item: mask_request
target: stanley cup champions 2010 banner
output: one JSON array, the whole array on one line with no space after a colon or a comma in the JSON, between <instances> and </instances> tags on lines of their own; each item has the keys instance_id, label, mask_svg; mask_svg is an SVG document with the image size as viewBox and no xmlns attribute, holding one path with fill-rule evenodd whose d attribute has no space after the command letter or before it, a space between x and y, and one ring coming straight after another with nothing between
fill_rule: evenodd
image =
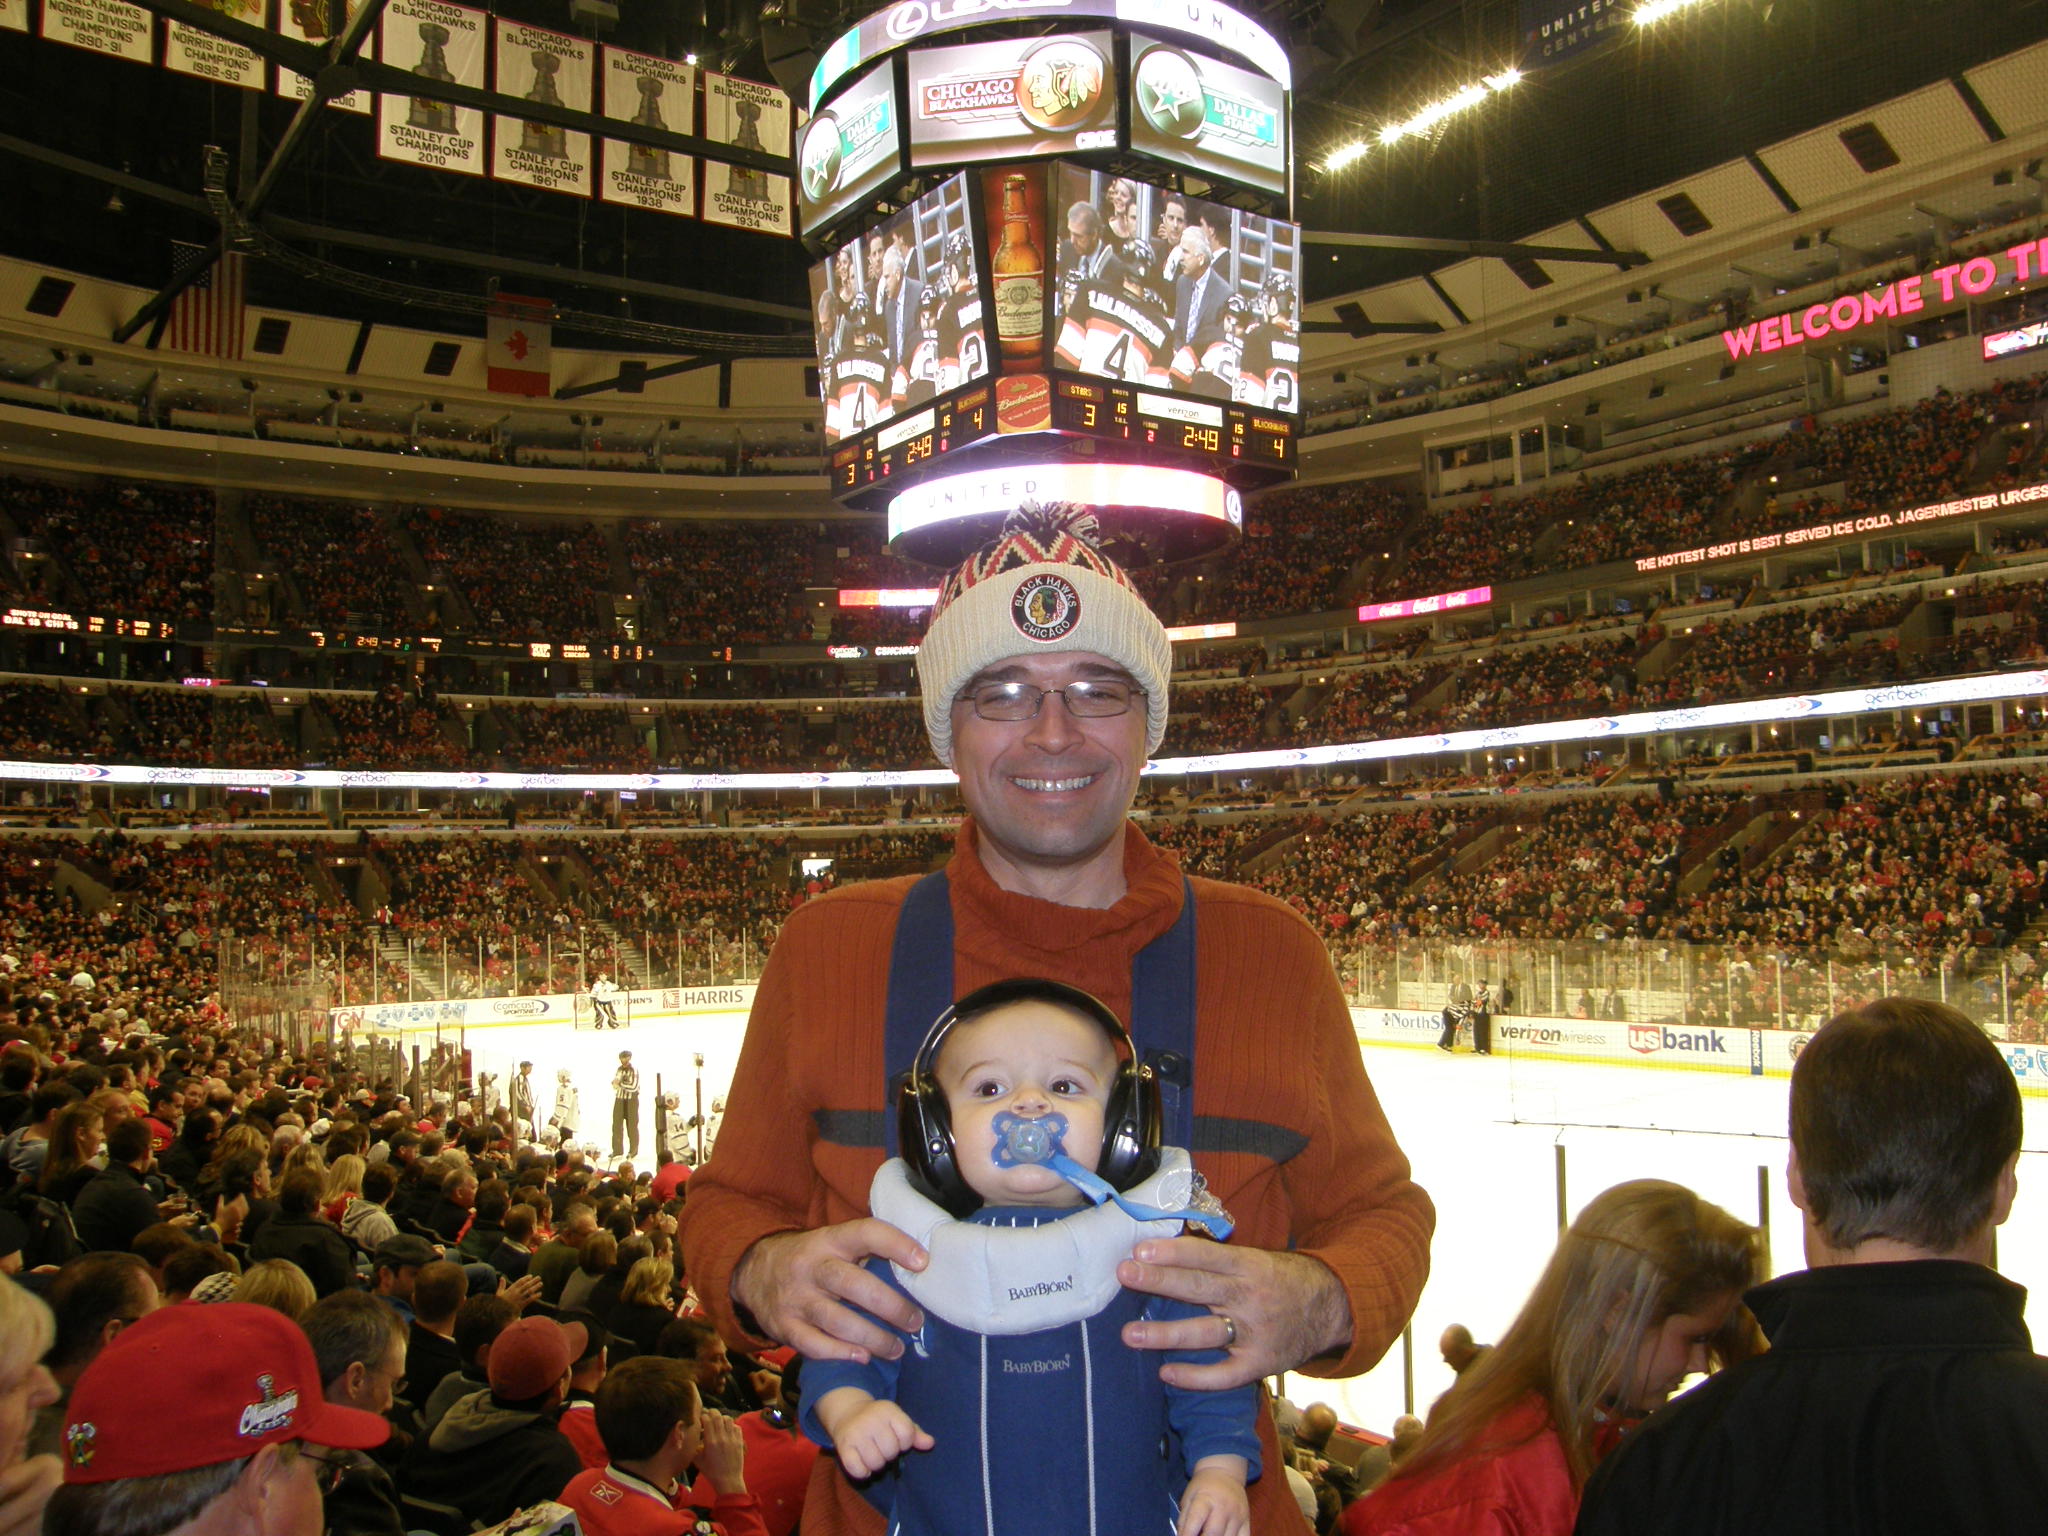
<instances>
[{"instance_id":1,"label":"stanley cup champions 2010 banner","mask_svg":"<svg viewBox=\"0 0 2048 1536\"><path fill-rule=\"evenodd\" d=\"M623 49L604 47L601 51L601 111L605 117L686 135L695 131L697 72L693 66ZM607 201L688 216L696 215L695 160L692 156L611 139L603 140L600 196Z\"/></svg>"},{"instance_id":2,"label":"stanley cup champions 2010 banner","mask_svg":"<svg viewBox=\"0 0 2048 1536\"><path fill-rule=\"evenodd\" d=\"M380 23L379 57L383 63L435 80L480 89L485 87L485 12L437 0L390 0ZM384 158L479 176L486 173L482 112L429 98L382 95L378 97L378 155Z\"/></svg>"},{"instance_id":3,"label":"stanley cup champions 2010 banner","mask_svg":"<svg viewBox=\"0 0 2048 1536\"><path fill-rule=\"evenodd\" d=\"M275 28L285 37L326 47L331 43L330 14L334 9L333 0L279 0L275 17ZM296 72L280 67L276 71L275 91L278 95L295 100L305 100L312 94L312 81ZM332 100L328 105L367 116L372 110L370 93L356 89ZM353 16L363 0L344 0L343 16ZM373 52L366 41L361 55L368 58Z\"/></svg>"},{"instance_id":4,"label":"stanley cup champions 2010 banner","mask_svg":"<svg viewBox=\"0 0 2048 1536\"><path fill-rule=\"evenodd\" d=\"M586 40L499 19L496 23L495 46L497 91L543 104L583 112L591 110L594 45ZM590 196L592 163L590 136L554 124L500 115L494 119L493 178L581 196Z\"/></svg>"}]
</instances>

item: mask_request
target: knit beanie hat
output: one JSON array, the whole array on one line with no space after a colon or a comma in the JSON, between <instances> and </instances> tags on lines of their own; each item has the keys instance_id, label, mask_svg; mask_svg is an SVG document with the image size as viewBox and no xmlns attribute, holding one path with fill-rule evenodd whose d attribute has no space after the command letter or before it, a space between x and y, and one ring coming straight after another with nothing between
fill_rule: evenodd
<instances>
[{"instance_id":1,"label":"knit beanie hat","mask_svg":"<svg viewBox=\"0 0 2048 1536\"><path fill-rule=\"evenodd\" d=\"M953 766L951 707L962 687L982 669L1015 656L1079 651L1099 654L1121 664L1146 692L1147 755L1156 750L1165 734L1172 650L1163 625L1136 590L1128 574L1098 549L1099 525L1091 510L1069 503L1042 508L1027 506L1010 515L996 540L977 551L944 579L917 657L927 731L937 758Z\"/></svg>"}]
</instances>

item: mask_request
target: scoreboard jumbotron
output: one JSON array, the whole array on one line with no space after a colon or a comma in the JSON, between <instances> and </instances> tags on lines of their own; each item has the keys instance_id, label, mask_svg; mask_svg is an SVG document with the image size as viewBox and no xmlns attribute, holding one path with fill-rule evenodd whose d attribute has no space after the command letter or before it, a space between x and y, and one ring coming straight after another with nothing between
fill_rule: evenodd
<instances>
[{"instance_id":1,"label":"scoreboard jumbotron","mask_svg":"<svg viewBox=\"0 0 2048 1536\"><path fill-rule=\"evenodd\" d=\"M1151 559L1191 559L1232 541L1242 525L1242 494L1292 478L1300 418L1300 229L1289 221L1291 117L1284 52L1249 18L1210 1L1072 0L1057 19L999 10L941 25L915 0L872 15L828 51L812 86L812 119L798 140L799 202L804 231L825 255L810 274L827 460L834 496L851 507L889 511L892 548L948 564L998 508L981 504L1029 480L1039 498L1087 500Z\"/></svg>"}]
</instances>

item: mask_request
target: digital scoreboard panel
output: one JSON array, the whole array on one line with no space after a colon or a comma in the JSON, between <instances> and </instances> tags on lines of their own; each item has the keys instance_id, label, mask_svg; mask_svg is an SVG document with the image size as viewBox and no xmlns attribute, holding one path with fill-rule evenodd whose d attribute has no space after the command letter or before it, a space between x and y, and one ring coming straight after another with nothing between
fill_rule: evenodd
<instances>
[{"instance_id":1,"label":"digital scoreboard panel","mask_svg":"<svg viewBox=\"0 0 2048 1536\"><path fill-rule=\"evenodd\" d=\"M1131 444L1140 458L1198 458L1227 477L1232 467L1251 466L1287 470L1296 465L1296 422L1292 417L1241 405L1187 400L1123 384L1056 376L1052 414L1054 431Z\"/></svg>"},{"instance_id":2,"label":"digital scoreboard panel","mask_svg":"<svg viewBox=\"0 0 2048 1536\"><path fill-rule=\"evenodd\" d=\"M997 427L992 390L986 383L964 390L840 446L829 457L829 470L834 494L842 499L887 483L939 457L993 437Z\"/></svg>"}]
</instances>

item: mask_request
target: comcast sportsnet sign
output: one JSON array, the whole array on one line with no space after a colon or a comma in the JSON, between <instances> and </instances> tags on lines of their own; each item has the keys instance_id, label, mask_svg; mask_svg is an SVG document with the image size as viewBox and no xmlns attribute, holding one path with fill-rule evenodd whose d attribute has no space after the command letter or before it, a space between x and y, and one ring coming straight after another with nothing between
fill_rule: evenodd
<instances>
[{"instance_id":1,"label":"comcast sportsnet sign","mask_svg":"<svg viewBox=\"0 0 2048 1536\"><path fill-rule=\"evenodd\" d=\"M1177 33L1236 55L1284 87L1291 87L1291 68L1285 51L1271 33L1247 16L1215 0L899 0L862 20L827 47L810 77L809 108L814 114L834 85L851 71L889 51L932 37L997 21L1040 17L1081 22L1112 21Z\"/></svg>"}]
</instances>

